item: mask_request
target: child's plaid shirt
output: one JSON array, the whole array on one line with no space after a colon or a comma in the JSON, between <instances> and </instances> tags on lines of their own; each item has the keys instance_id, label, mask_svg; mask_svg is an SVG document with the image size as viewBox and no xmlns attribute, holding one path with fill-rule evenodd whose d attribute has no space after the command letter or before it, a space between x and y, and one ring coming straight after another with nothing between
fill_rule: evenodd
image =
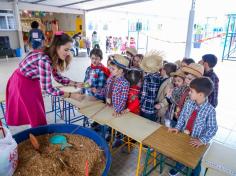
<instances>
[{"instance_id":1,"label":"child's plaid shirt","mask_svg":"<svg viewBox=\"0 0 236 176\"><path fill-rule=\"evenodd\" d=\"M197 116L194 123L193 129L191 135L192 137L197 138L204 144L207 144L213 137L216 133L218 128L216 118L216 112L213 106L206 100L203 104L199 105L196 104L195 101L189 100L187 101L186 101L180 115L178 119L178 122L175 128L176 128L181 131L184 131L186 127L188 121L192 113L196 108L197 110Z\"/></svg>"},{"instance_id":2,"label":"child's plaid shirt","mask_svg":"<svg viewBox=\"0 0 236 176\"><path fill-rule=\"evenodd\" d=\"M157 111L154 106L156 102L155 103L157 95L157 94L161 84L161 78L159 74L157 73L150 73L144 76L144 80L143 85L140 92L141 92L140 105L141 103L141 111L148 114L153 114L157 112Z\"/></svg>"},{"instance_id":3,"label":"child's plaid shirt","mask_svg":"<svg viewBox=\"0 0 236 176\"><path fill-rule=\"evenodd\" d=\"M126 104L127 102L129 89L130 85L128 81L123 77L125 76L120 76L122 77L115 78L114 83L113 82L112 93L112 105L115 111L119 113L125 109L126 108ZM110 76L107 81L106 87L99 92L99 91L95 94L102 96L103 94L103 96L107 94L109 90L108 90L112 82L112 78L113 80L114 78L113 76Z\"/></svg>"},{"instance_id":4,"label":"child's plaid shirt","mask_svg":"<svg viewBox=\"0 0 236 176\"><path fill-rule=\"evenodd\" d=\"M97 69L92 69L91 66L89 66L86 71L85 76L84 82L85 82L90 79L91 81L91 87L93 87L97 89L100 89L104 87L106 83L107 78L103 71L101 69L95 68ZM94 72L93 77L91 77L91 73L92 71Z\"/></svg>"}]
</instances>

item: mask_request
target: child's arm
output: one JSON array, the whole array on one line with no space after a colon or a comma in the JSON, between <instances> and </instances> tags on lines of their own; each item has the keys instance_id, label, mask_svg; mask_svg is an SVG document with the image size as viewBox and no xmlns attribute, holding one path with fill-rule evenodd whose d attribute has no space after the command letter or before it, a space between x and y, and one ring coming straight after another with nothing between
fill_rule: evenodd
<instances>
[{"instance_id":1,"label":"child's arm","mask_svg":"<svg viewBox=\"0 0 236 176\"><path fill-rule=\"evenodd\" d=\"M182 110L178 119L178 120L177 124L175 128L176 128L180 131L182 131L185 125L188 114L189 110L190 112L191 101L189 100L190 101L186 101Z\"/></svg>"},{"instance_id":2,"label":"child's arm","mask_svg":"<svg viewBox=\"0 0 236 176\"><path fill-rule=\"evenodd\" d=\"M205 144L209 143L209 141L213 138L216 133L218 129L216 118L216 112L214 108L211 112L210 110L206 123L206 128L205 133L200 136L199 139L203 144Z\"/></svg>"},{"instance_id":3,"label":"child's arm","mask_svg":"<svg viewBox=\"0 0 236 176\"><path fill-rule=\"evenodd\" d=\"M121 82L121 84L119 84L117 88L119 89L119 90L115 92L114 100L112 100L113 105L115 112L120 113L125 109L126 103L128 98L129 84L128 82Z\"/></svg>"}]
</instances>

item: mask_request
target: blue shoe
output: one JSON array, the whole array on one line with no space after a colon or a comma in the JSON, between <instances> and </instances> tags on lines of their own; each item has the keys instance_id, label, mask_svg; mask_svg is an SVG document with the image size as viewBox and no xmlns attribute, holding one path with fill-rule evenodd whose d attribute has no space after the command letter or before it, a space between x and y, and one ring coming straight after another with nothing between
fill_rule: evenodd
<instances>
[{"instance_id":1,"label":"blue shoe","mask_svg":"<svg viewBox=\"0 0 236 176\"><path fill-rule=\"evenodd\" d=\"M179 172L175 169L171 169L169 172L169 176L178 176L179 174Z\"/></svg>"}]
</instances>

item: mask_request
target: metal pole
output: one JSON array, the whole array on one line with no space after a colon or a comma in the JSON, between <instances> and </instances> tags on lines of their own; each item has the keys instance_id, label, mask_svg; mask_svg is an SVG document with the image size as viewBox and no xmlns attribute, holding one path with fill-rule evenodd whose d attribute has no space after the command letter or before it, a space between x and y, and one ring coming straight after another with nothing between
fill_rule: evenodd
<instances>
[{"instance_id":1,"label":"metal pole","mask_svg":"<svg viewBox=\"0 0 236 176\"><path fill-rule=\"evenodd\" d=\"M191 49L192 45L192 41L193 27L194 22L195 10L195 4L196 0L192 0L192 4L191 9L189 13L188 29L186 42L185 53L185 57L190 57Z\"/></svg>"},{"instance_id":2,"label":"metal pole","mask_svg":"<svg viewBox=\"0 0 236 176\"><path fill-rule=\"evenodd\" d=\"M14 3L14 11L16 28L18 33L19 45L22 50L23 55L25 53L24 46L23 36L22 32L21 21L19 11L18 4L18 0L15 0Z\"/></svg>"}]
</instances>

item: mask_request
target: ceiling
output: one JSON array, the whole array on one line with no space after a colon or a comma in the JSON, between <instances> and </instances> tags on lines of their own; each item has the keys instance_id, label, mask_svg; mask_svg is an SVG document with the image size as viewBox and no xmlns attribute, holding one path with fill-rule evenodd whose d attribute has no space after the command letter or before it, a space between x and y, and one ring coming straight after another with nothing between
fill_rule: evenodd
<instances>
[{"instance_id":1,"label":"ceiling","mask_svg":"<svg viewBox=\"0 0 236 176\"><path fill-rule=\"evenodd\" d=\"M91 11L104 9L114 7L122 6L131 4L135 4L143 2L152 1L150 0L19 0L19 2L21 2L33 4L45 5L50 6L64 8L68 8L80 10Z\"/></svg>"}]
</instances>

